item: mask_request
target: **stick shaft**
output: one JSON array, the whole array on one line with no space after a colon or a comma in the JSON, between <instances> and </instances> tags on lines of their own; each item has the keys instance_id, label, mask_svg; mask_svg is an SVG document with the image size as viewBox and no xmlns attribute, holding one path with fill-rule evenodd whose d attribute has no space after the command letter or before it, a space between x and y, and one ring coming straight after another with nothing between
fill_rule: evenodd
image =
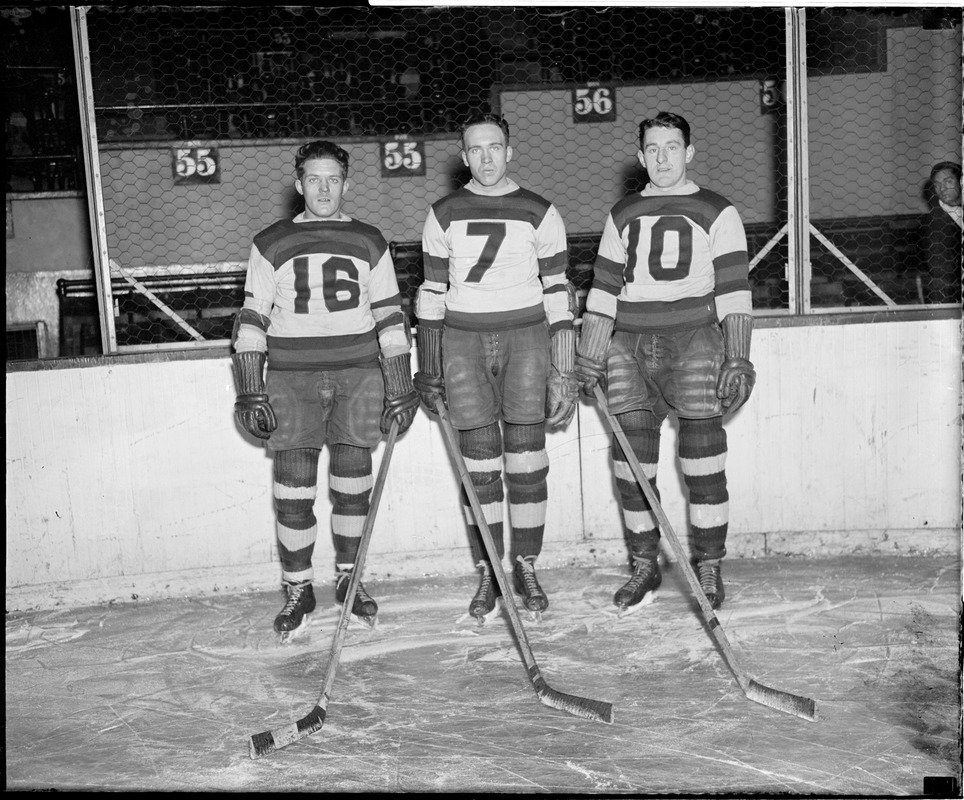
<instances>
[{"instance_id":1,"label":"stick shaft","mask_svg":"<svg viewBox=\"0 0 964 800\"><path fill-rule=\"evenodd\" d=\"M594 388L594 394L599 405L624 454L624 456L656 517L664 538L669 544L684 575L694 594L710 630L722 649L728 663L742 689L746 692L749 686L749 679L740 666L722 627L702 589L698 579L681 544L635 454L620 424L610 412L604 394L597 384Z\"/></svg>"},{"instance_id":2,"label":"stick shaft","mask_svg":"<svg viewBox=\"0 0 964 800\"><path fill-rule=\"evenodd\" d=\"M380 466L370 497L370 506L359 541L357 553L339 618L338 626L333 637L323 690L317 705L326 709L335 676L341 651L365 561L377 512L388 471L390 461L398 434L398 422L393 420Z\"/></svg>"},{"instance_id":3,"label":"stick shaft","mask_svg":"<svg viewBox=\"0 0 964 800\"><path fill-rule=\"evenodd\" d=\"M484 517L482 508L460 449L456 432L448 416L447 410L442 403L437 403L437 409L445 442L450 455L456 465L460 480L467 496L504 601L503 605L507 612L514 632L519 642L526 668L531 677L534 670L539 672L520 617L512 599L512 591L500 559L490 530Z\"/></svg>"},{"instance_id":4,"label":"stick shaft","mask_svg":"<svg viewBox=\"0 0 964 800\"><path fill-rule=\"evenodd\" d=\"M380 466L370 497L370 505L361 534L353 568L337 626L333 637L322 691L315 706L304 718L276 729L253 735L249 743L250 756L254 758L284 747L319 730L324 722L344 640L367 552L398 432L398 423L393 420Z\"/></svg>"},{"instance_id":5,"label":"stick shaft","mask_svg":"<svg viewBox=\"0 0 964 800\"><path fill-rule=\"evenodd\" d=\"M721 648L724 658L748 699L786 713L811 721L816 720L816 703L812 699L768 687L748 677L742 669L720 623L703 591L698 579L675 533L620 424L609 411L604 394L598 384L594 389L594 395L622 449L626 460L657 518L664 539L668 541L695 596L712 635Z\"/></svg>"}]
</instances>

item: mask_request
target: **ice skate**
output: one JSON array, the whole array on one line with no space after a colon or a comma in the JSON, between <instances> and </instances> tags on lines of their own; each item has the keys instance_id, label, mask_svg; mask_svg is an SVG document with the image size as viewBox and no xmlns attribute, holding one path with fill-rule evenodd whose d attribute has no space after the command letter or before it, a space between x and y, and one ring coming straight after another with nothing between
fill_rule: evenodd
<instances>
[{"instance_id":1,"label":"ice skate","mask_svg":"<svg viewBox=\"0 0 964 800\"><path fill-rule=\"evenodd\" d=\"M614 604L619 608L618 617L624 617L655 601L662 579L658 563L655 557L651 558L634 557L634 573L627 583L614 594Z\"/></svg>"},{"instance_id":2,"label":"ice skate","mask_svg":"<svg viewBox=\"0 0 964 800\"><path fill-rule=\"evenodd\" d=\"M351 613L372 628L376 626L378 607L376 602L366 591L363 584L359 581L352 606ZM335 594L336 600L339 605L343 604L347 595L353 568L338 568L336 572L336 581Z\"/></svg>"},{"instance_id":3,"label":"ice skate","mask_svg":"<svg viewBox=\"0 0 964 800\"><path fill-rule=\"evenodd\" d=\"M547 609L549 602L537 579L534 566L535 556L525 558L517 556L514 571L516 589L522 597L524 606L534 621L541 622L543 612Z\"/></svg>"},{"instance_id":4,"label":"ice skate","mask_svg":"<svg viewBox=\"0 0 964 800\"><path fill-rule=\"evenodd\" d=\"M720 559L712 559L699 562L696 564L700 585L713 610L718 610L722 605L725 598L725 592L721 574Z\"/></svg>"},{"instance_id":5,"label":"ice skate","mask_svg":"<svg viewBox=\"0 0 964 800\"><path fill-rule=\"evenodd\" d=\"M286 644L302 632L307 627L310 613L314 611L316 604L312 584L308 582L291 583L286 581L284 585L287 595L287 600L282 610L275 619L273 626L275 631L280 634L279 644Z\"/></svg>"},{"instance_id":6,"label":"ice skate","mask_svg":"<svg viewBox=\"0 0 964 800\"><path fill-rule=\"evenodd\" d=\"M491 567L485 560L478 562L477 566L482 570L482 574L479 587L469 606L469 614L477 620L479 626L483 626L488 621L498 614L497 589Z\"/></svg>"}]
</instances>

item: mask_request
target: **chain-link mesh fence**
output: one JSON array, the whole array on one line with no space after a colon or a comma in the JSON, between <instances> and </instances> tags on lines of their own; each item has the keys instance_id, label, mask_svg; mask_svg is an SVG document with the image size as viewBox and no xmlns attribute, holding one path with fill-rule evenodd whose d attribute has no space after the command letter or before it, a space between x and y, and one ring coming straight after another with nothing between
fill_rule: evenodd
<instances>
[{"instance_id":1,"label":"chain-link mesh fence","mask_svg":"<svg viewBox=\"0 0 964 800\"><path fill-rule=\"evenodd\" d=\"M690 119L696 153L688 174L698 183L725 195L739 209L747 229L754 307L764 313L791 313L791 273L803 269L812 291L803 311L959 302L959 283L933 281L925 240L929 199L923 192L933 163L961 160L961 26L953 11L829 9L806 11L807 112L811 264L792 264L788 249L786 57L788 17L784 9L514 8L91 7L87 18L117 345L223 340L240 302L246 258L254 233L300 209L294 186L294 152L303 141L328 137L345 147L352 157L345 211L378 227L390 242L408 308L421 278L420 230L429 206L467 177L459 155L458 124L472 109L497 109L509 119L515 153L509 175L558 205L570 236L570 277L583 292L589 287L595 248L611 204L646 182L636 157L639 120L669 109ZM91 292L85 287L64 287L64 300Z\"/></svg>"}]
</instances>

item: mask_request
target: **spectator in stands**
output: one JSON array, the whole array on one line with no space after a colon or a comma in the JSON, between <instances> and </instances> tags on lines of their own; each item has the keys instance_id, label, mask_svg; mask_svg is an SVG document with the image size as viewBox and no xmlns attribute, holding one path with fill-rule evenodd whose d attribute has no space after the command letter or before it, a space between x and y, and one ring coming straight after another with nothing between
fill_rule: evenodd
<instances>
[{"instance_id":1,"label":"spectator in stands","mask_svg":"<svg viewBox=\"0 0 964 800\"><path fill-rule=\"evenodd\" d=\"M595 263L593 283L588 295L576 357L576 374L591 397L597 385L605 393L609 409L624 430L639 464L655 490L662 424L672 411L679 422L679 461L688 493L693 550L701 587L714 610L725 601L720 562L726 554L729 511L725 463L728 450L723 414L735 412L749 398L757 376L749 357L753 323L746 235L738 210L722 196L696 185L686 174L694 154L689 123L676 113L663 112L640 123L638 159L647 172L648 184L619 201L607 216ZM633 575L613 596L620 613L630 613L652 599L662 580L657 559L660 534L657 518L636 481L619 442L613 439L611 453Z\"/></svg>"},{"instance_id":2,"label":"spectator in stands","mask_svg":"<svg viewBox=\"0 0 964 800\"><path fill-rule=\"evenodd\" d=\"M304 197L305 210L292 219L280 220L254 236L247 270L244 304L235 322L232 338L237 397L235 412L242 428L264 442L273 459L276 529L286 602L273 624L284 642L315 608L312 557L318 527L313 508L317 492L319 453L326 443L329 449L328 481L332 503L331 530L334 547L336 601L344 602L367 512L373 483L371 450L396 421L402 433L411 425L419 403L410 368L410 336L387 243L377 229L347 216L340 208L348 186L349 153L329 141L312 141L300 147L295 158L296 190ZM378 606L359 582L352 613L372 622Z\"/></svg>"},{"instance_id":3,"label":"spectator in stands","mask_svg":"<svg viewBox=\"0 0 964 800\"><path fill-rule=\"evenodd\" d=\"M500 559L503 555L503 458L512 536L515 580L527 610L538 617L550 602L535 576L535 562L542 549L547 502L546 426L566 426L574 414L579 391L573 374L575 293L566 276L568 253L564 223L552 203L515 183L506 173L512 155L508 123L499 115L478 114L462 124L462 159L472 175L467 184L432 204L423 227L424 279L417 296L419 368L414 385L431 412L445 402ZM463 492L472 553L481 574L479 589L469 605L469 613L481 622L496 610L497 589L474 515Z\"/></svg>"},{"instance_id":4,"label":"spectator in stands","mask_svg":"<svg viewBox=\"0 0 964 800\"><path fill-rule=\"evenodd\" d=\"M962 169L960 164L945 161L938 163L932 168L929 180L929 193L933 199L922 228L922 241L924 252L926 273L924 290L926 303L961 303L962 245L962 232L964 228L964 210L962 206Z\"/></svg>"}]
</instances>

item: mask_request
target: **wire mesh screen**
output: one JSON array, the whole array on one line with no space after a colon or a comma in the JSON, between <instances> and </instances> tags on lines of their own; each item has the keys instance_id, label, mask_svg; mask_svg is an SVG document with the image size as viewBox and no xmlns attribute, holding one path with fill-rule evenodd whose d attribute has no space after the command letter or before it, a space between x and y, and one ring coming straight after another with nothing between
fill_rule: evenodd
<instances>
[{"instance_id":1,"label":"wire mesh screen","mask_svg":"<svg viewBox=\"0 0 964 800\"><path fill-rule=\"evenodd\" d=\"M961 120L961 39L960 10L937 9L937 13L920 11L911 16L840 9L824 9L807 13L808 104L811 188L811 291L814 305L880 306L929 303L960 303L961 231L937 205L929 178L933 164L950 161L957 164L957 203L960 207ZM931 210L936 208L949 221L954 247L936 252Z\"/></svg>"},{"instance_id":2,"label":"wire mesh screen","mask_svg":"<svg viewBox=\"0 0 964 800\"><path fill-rule=\"evenodd\" d=\"M91 7L87 19L117 342L120 347L224 340L240 300L246 258L253 236L276 220L301 210L294 184L294 152L306 140L328 137L347 149L352 157L345 212L378 227L390 243L408 310L421 277L420 233L428 207L468 178L459 154L458 124L471 110L500 110L510 122L514 152L510 176L558 205L570 236L570 278L585 291L606 213L614 202L646 182L636 157L639 120L668 109L690 119L696 152L689 177L731 199L746 223L755 308L789 312L789 270L811 268L789 263L786 242L787 211L785 70L786 21L783 9L509 8L140 7ZM817 238L813 246L813 305L866 306L921 302L921 294L873 292L891 271L919 268L912 286L923 285L920 228L927 208L920 191L932 163L960 153L960 24L925 28L922 12L880 13L833 9L817 12L808 34L811 213ZM911 117L903 112L912 100L920 106Z\"/></svg>"}]
</instances>

